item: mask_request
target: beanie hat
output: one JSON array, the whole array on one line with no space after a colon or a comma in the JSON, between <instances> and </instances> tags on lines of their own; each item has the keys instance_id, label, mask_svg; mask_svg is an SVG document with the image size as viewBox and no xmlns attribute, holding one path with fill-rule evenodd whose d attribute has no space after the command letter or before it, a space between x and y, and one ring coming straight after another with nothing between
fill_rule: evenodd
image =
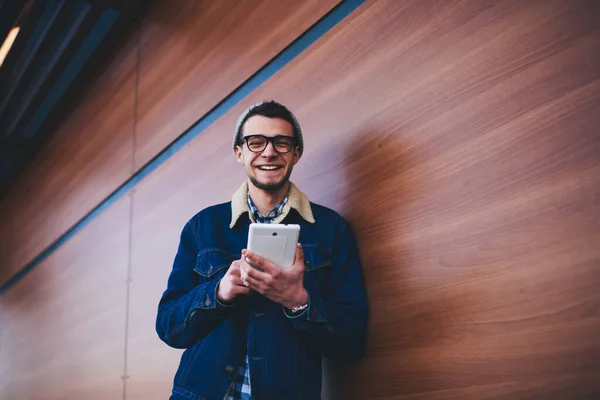
<instances>
[{"instance_id":1,"label":"beanie hat","mask_svg":"<svg viewBox=\"0 0 600 400\"><path fill-rule=\"evenodd\" d=\"M271 106L279 109L284 113L272 113L267 111L263 114L260 111L251 115L263 115L270 118L281 118L292 124L294 136L299 150L300 157L302 154L304 149L302 132L299 124L296 118L292 112L284 106L271 99L270 101L263 101L255 104L249 107L242 113L237 122L233 140L233 149L235 153L235 147L240 143L242 136L242 126L249 117L249 115L257 108L263 106Z\"/></svg>"}]
</instances>

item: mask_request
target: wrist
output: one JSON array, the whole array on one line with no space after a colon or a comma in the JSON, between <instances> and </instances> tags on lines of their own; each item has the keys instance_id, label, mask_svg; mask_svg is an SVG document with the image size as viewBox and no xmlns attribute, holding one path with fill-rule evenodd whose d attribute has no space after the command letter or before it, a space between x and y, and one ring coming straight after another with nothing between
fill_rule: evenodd
<instances>
[{"instance_id":1,"label":"wrist","mask_svg":"<svg viewBox=\"0 0 600 400\"><path fill-rule=\"evenodd\" d=\"M216 296L217 300L223 304L227 305L232 303L233 301L233 299L225 299L221 292L221 288L220 281L217 285Z\"/></svg>"},{"instance_id":2,"label":"wrist","mask_svg":"<svg viewBox=\"0 0 600 400\"><path fill-rule=\"evenodd\" d=\"M308 305L308 294L306 290L305 290L303 286L300 292L290 301L283 305L287 308L287 309L292 310Z\"/></svg>"}]
</instances>

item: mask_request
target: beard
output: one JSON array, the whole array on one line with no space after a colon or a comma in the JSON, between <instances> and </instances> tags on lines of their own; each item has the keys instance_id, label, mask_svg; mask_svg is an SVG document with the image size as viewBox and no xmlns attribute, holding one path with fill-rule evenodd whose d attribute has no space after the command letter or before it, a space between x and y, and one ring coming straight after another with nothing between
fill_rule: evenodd
<instances>
[{"instance_id":1,"label":"beard","mask_svg":"<svg viewBox=\"0 0 600 400\"><path fill-rule=\"evenodd\" d=\"M263 183L259 182L256 176L252 176L248 175L248 177L253 185L257 188L269 192L275 192L283 188L288 181L291 175L292 169L291 167L286 174L282 178L279 182L267 183Z\"/></svg>"}]
</instances>

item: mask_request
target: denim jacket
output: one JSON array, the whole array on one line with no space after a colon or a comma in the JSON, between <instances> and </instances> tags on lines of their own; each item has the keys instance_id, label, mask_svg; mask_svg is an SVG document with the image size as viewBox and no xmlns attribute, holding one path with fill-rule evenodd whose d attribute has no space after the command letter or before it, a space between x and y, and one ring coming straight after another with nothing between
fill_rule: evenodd
<instances>
[{"instance_id":1,"label":"denim jacket","mask_svg":"<svg viewBox=\"0 0 600 400\"><path fill-rule=\"evenodd\" d=\"M172 399L223 399L239 366L243 365L248 354L252 399L321 399L322 356L337 360L356 360L364 354L368 313L363 277L354 236L345 220L332 210L309 202L293 185L290 194L305 200L305 206L293 208L294 200L281 223L301 225L299 241L303 246L305 265L304 285L309 297L309 307L299 315L292 315L283 307L257 293L238 297L232 305L223 305L216 297L217 285L233 261L241 257L241 250L246 247L251 214L236 212L236 194L233 201L205 208L184 225L168 286L159 303L156 329L160 338L171 347L186 348L175 376Z\"/></svg>"}]
</instances>

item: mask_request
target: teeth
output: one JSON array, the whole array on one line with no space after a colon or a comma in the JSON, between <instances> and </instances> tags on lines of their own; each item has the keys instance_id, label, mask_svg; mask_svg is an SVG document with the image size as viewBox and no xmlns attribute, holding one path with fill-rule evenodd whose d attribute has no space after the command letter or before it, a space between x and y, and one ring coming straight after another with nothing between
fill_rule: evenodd
<instances>
[{"instance_id":1,"label":"teeth","mask_svg":"<svg viewBox=\"0 0 600 400\"><path fill-rule=\"evenodd\" d=\"M278 166L260 166L259 169L266 170L273 170L279 168Z\"/></svg>"}]
</instances>

